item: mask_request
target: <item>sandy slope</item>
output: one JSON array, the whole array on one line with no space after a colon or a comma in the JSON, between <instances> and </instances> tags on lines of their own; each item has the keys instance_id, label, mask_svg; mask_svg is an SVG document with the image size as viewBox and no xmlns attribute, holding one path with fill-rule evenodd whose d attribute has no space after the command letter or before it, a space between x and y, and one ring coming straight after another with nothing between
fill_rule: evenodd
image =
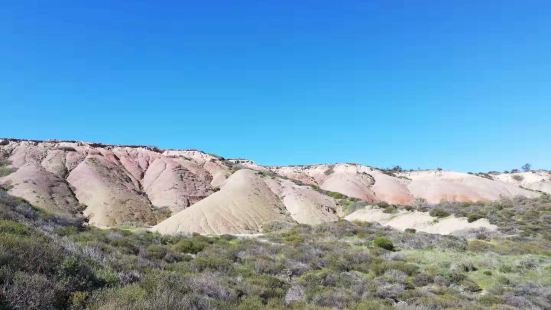
<instances>
[{"instance_id":1,"label":"sandy slope","mask_svg":"<svg viewBox=\"0 0 551 310\"><path fill-rule=\"evenodd\" d=\"M79 213L79 202L74 196L69 186L64 179L48 171L42 166L31 164L25 164L11 174L2 179L2 183L10 188L9 192L15 196L23 197L32 204L42 208L51 212L67 215L73 215Z\"/></svg>"},{"instance_id":2,"label":"sandy slope","mask_svg":"<svg viewBox=\"0 0 551 310\"><path fill-rule=\"evenodd\" d=\"M226 182L219 191L188 208L176 214L155 226L153 230L169 234L183 233L222 234L251 233L258 232L263 224L273 220L292 221L291 217L287 214L284 205L255 171L243 169L233 174Z\"/></svg>"},{"instance_id":3,"label":"sandy slope","mask_svg":"<svg viewBox=\"0 0 551 310\"><path fill-rule=\"evenodd\" d=\"M67 181L74 189L77 199L88 207L84 210L84 214L90 218L90 223L99 226L113 226L129 222L152 224L156 222L152 205L145 195L140 194L139 190L140 186L138 181L126 173L122 166L101 155L90 155L75 168L69 174Z\"/></svg>"},{"instance_id":4,"label":"sandy slope","mask_svg":"<svg viewBox=\"0 0 551 310\"><path fill-rule=\"evenodd\" d=\"M286 177L305 183L318 186L324 190L342 193L348 196L368 201L375 201L375 194L371 188L374 183L374 178L365 171L369 171L368 167L362 170L353 165L345 164L339 164L335 165L321 165L305 166L275 167L271 170Z\"/></svg>"},{"instance_id":5,"label":"sandy slope","mask_svg":"<svg viewBox=\"0 0 551 310\"><path fill-rule=\"evenodd\" d=\"M353 164L341 164L327 165L323 165L280 167L271 167L272 171L292 179L318 186L325 190L342 193L348 196L372 202L377 201L384 201L395 204L410 204L414 199L407 188L407 182L403 179L390 176L383 173L379 170L365 166Z\"/></svg>"},{"instance_id":6,"label":"sandy slope","mask_svg":"<svg viewBox=\"0 0 551 310\"><path fill-rule=\"evenodd\" d=\"M466 202L489 201L499 200L501 197L510 198L515 196L536 197L540 195L535 192L523 189L515 185L478 176L465 173L456 172L427 170L428 171L417 171L404 173L400 174L412 180L408 185L408 189L414 197L423 199L430 203L436 204L442 201L462 201Z\"/></svg>"},{"instance_id":7,"label":"sandy slope","mask_svg":"<svg viewBox=\"0 0 551 310\"><path fill-rule=\"evenodd\" d=\"M427 212L409 211L400 211L391 214L385 213L379 208L368 207L354 212L344 218L350 221L359 221L374 222L400 230L404 230L408 228L412 228L423 232L447 235L450 234L458 234L470 230L483 228L492 231L497 229L497 226L490 224L487 219L482 219L469 223L466 218L457 218L453 216L449 216L445 218L440 219L430 216Z\"/></svg>"},{"instance_id":8,"label":"sandy slope","mask_svg":"<svg viewBox=\"0 0 551 310\"><path fill-rule=\"evenodd\" d=\"M264 180L270 188L278 197L283 203L293 220L299 223L312 225L330 221L334 221L338 219L336 214L337 208L336 200L315 190L310 186L299 185L289 180L274 177L272 178L264 178Z\"/></svg>"},{"instance_id":9,"label":"sandy slope","mask_svg":"<svg viewBox=\"0 0 551 310\"><path fill-rule=\"evenodd\" d=\"M367 201L383 201L394 204L411 204L417 199L422 199L430 203L438 203L442 201L460 201L464 202L493 201L503 197L508 198L516 196L537 197L538 193L524 189L515 184L497 179L490 179L470 174L456 172L429 170L399 173L393 176L374 168L353 164L337 164L332 165L295 166L291 167L272 167L272 171L293 179L317 186L326 190L338 192ZM548 185L540 181L525 187L530 188L544 188Z\"/></svg>"},{"instance_id":10,"label":"sandy slope","mask_svg":"<svg viewBox=\"0 0 551 310\"><path fill-rule=\"evenodd\" d=\"M162 157L154 160L146 171L143 178L143 188L153 205L161 207L166 206L173 212L178 212L196 202L213 193L213 189L209 186L211 177L209 173L196 164L184 158L178 157L172 158Z\"/></svg>"},{"instance_id":11,"label":"sandy slope","mask_svg":"<svg viewBox=\"0 0 551 310\"><path fill-rule=\"evenodd\" d=\"M153 230L169 234L183 233L222 234L232 234L255 233L261 230L263 224L273 221L282 221L315 224L323 222L337 220L335 201L331 198L314 191L311 187L298 185L291 181L265 175L251 169L241 169L234 173L223 185L220 191L215 193L190 207L176 214L155 226Z\"/></svg>"},{"instance_id":12,"label":"sandy slope","mask_svg":"<svg viewBox=\"0 0 551 310\"><path fill-rule=\"evenodd\" d=\"M547 171L528 171L530 172L509 173L505 173L492 176L494 179L526 188L546 193L551 194L551 173Z\"/></svg>"},{"instance_id":13,"label":"sandy slope","mask_svg":"<svg viewBox=\"0 0 551 310\"><path fill-rule=\"evenodd\" d=\"M374 179L375 183L372 187L373 192L375 193L375 197L377 201L384 201L391 204L407 205L412 203L415 199L414 195L408 189L409 180L390 176L376 169L372 169L369 173Z\"/></svg>"}]
</instances>

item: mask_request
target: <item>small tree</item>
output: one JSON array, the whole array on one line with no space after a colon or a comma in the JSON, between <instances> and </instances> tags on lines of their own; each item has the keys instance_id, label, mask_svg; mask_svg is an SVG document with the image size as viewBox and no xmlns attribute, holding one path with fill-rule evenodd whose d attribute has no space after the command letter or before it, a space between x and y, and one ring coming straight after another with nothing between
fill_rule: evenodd
<instances>
[{"instance_id":1,"label":"small tree","mask_svg":"<svg viewBox=\"0 0 551 310\"><path fill-rule=\"evenodd\" d=\"M524 172L529 172L531 169L531 164L527 163L521 167Z\"/></svg>"},{"instance_id":2,"label":"small tree","mask_svg":"<svg viewBox=\"0 0 551 310\"><path fill-rule=\"evenodd\" d=\"M391 171L396 172L402 172L403 170L401 166L397 165L395 166L391 169Z\"/></svg>"}]
</instances>

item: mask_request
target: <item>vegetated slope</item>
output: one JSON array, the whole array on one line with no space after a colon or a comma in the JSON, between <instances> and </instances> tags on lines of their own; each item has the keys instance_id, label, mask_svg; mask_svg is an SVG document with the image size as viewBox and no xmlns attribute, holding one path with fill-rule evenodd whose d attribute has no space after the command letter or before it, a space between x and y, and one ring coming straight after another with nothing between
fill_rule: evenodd
<instances>
[{"instance_id":1,"label":"vegetated slope","mask_svg":"<svg viewBox=\"0 0 551 310\"><path fill-rule=\"evenodd\" d=\"M264 224L274 221L307 223L311 224L337 220L335 200L320 193L307 186L300 186L290 181L267 175L261 172L248 169L241 169L230 176L226 182L221 186L221 190L158 224L153 229L162 233L174 234L178 233L229 234L254 233L259 232Z\"/></svg>"},{"instance_id":2,"label":"vegetated slope","mask_svg":"<svg viewBox=\"0 0 551 310\"><path fill-rule=\"evenodd\" d=\"M551 243L548 217L551 206L549 198L506 200L485 205L445 204L434 207L463 217L471 211L479 215L485 211L492 224L499 225L496 232L480 231L468 238L410 231L402 232L375 224L339 221L314 225L298 225L264 232L264 236L253 238L240 238L233 236L165 236L147 231L116 229L99 229L79 221L46 213L8 195L0 188L0 309L223 309L456 309L551 309Z\"/></svg>"},{"instance_id":3,"label":"vegetated slope","mask_svg":"<svg viewBox=\"0 0 551 310\"><path fill-rule=\"evenodd\" d=\"M430 203L438 203L442 201L459 201L463 202L494 201L503 198L511 198L516 196L537 197L540 193L522 188L517 185L471 174L436 170L428 170L408 172L389 172L355 164L337 164L331 165L296 166L288 167L272 167L272 171L287 177L310 184L316 185L325 190L343 193L349 196L368 201L382 201L394 204L411 204L417 199L421 199Z\"/></svg>"}]
</instances>

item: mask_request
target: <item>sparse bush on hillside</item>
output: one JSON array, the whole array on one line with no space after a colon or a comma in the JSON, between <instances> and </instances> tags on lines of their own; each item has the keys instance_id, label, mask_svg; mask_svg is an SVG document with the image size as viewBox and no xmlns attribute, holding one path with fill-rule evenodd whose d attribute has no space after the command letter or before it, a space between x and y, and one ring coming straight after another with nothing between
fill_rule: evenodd
<instances>
[{"instance_id":1,"label":"sparse bush on hillside","mask_svg":"<svg viewBox=\"0 0 551 310\"><path fill-rule=\"evenodd\" d=\"M394 246L392 242L386 238L382 237L376 237L373 242L375 243L373 244L381 248L392 251L394 250Z\"/></svg>"},{"instance_id":2,"label":"sparse bush on hillside","mask_svg":"<svg viewBox=\"0 0 551 310\"><path fill-rule=\"evenodd\" d=\"M471 223L478 220L485 217L484 216L483 214L476 213L472 213L474 214L469 214L467 219L469 223Z\"/></svg>"},{"instance_id":3,"label":"sparse bush on hillside","mask_svg":"<svg viewBox=\"0 0 551 310\"><path fill-rule=\"evenodd\" d=\"M330 175L334 173L334 166L336 165L330 165L327 170L324 171L325 176L326 175Z\"/></svg>"},{"instance_id":4,"label":"sparse bush on hillside","mask_svg":"<svg viewBox=\"0 0 551 310\"><path fill-rule=\"evenodd\" d=\"M336 192L326 191L325 194L335 199L342 199L349 198L346 195Z\"/></svg>"},{"instance_id":5,"label":"sparse bush on hillside","mask_svg":"<svg viewBox=\"0 0 551 310\"><path fill-rule=\"evenodd\" d=\"M519 182L523 180L525 178L521 175L513 175L512 178L517 181L519 181Z\"/></svg>"},{"instance_id":6,"label":"sparse bush on hillside","mask_svg":"<svg viewBox=\"0 0 551 310\"><path fill-rule=\"evenodd\" d=\"M432 208L434 209L430 210L429 214L434 217L442 218L447 217L451 214L450 213L443 209L439 208Z\"/></svg>"},{"instance_id":7,"label":"sparse bush on hillside","mask_svg":"<svg viewBox=\"0 0 551 310\"><path fill-rule=\"evenodd\" d=\"M174 250L179 252L186 253L195 254L203 250L209 243L205 240L199 236L195 236L191 238L179 240L173 247Z\"/></svg>"},{"instance_id":8,"label":"sparse bush on hillside","mask_svg":"<svg viewBox=\"0 0 551 310\"><path fill-rule=\"evenodd\" d=\"M11 163L7 160L3 159L0 159L0 177L3 177L8 175L14 172L15 170L14 168L10 167Z\"/></svg>"}]
</instances>

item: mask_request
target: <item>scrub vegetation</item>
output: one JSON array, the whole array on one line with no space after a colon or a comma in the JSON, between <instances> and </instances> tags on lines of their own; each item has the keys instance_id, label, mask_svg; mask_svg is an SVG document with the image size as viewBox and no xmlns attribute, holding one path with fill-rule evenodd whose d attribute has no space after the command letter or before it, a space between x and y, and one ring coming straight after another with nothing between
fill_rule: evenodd
<instances>
[{"instance_id":1,"label":"scrub vegetation","mask_svg":"<svg viewBox=\"0 0 551 310\"><path fill-rule=\"evenodd\" d=\"M498 232L478 231L471 236L459 237L428 234L411 230L401 232L375 224L340 221L313 226L267 224L264 234L255 237L217 236L165 236L143 230L100 229L90 226L83 220L69 219L45 213L0 190L0 309L307 309L436 309L455 308L478 309L547 309L551 308L551 248L550 233L551 201L548 197L507 201L490 205L442 204L437 207L446 213L482 216L501 227Z\"/></svg>"},{"instance_id":2,"label":"scrub vegetation","mask_svg":"<svg viewBox=\"0 0 551 310\"><path fill-rule=\"evenodd\" d=\"M10 162L4 159L1 159L0 157L0 177L2 177L10 174L16 170L10 167Z\"/></svg>"}]
</instances>

